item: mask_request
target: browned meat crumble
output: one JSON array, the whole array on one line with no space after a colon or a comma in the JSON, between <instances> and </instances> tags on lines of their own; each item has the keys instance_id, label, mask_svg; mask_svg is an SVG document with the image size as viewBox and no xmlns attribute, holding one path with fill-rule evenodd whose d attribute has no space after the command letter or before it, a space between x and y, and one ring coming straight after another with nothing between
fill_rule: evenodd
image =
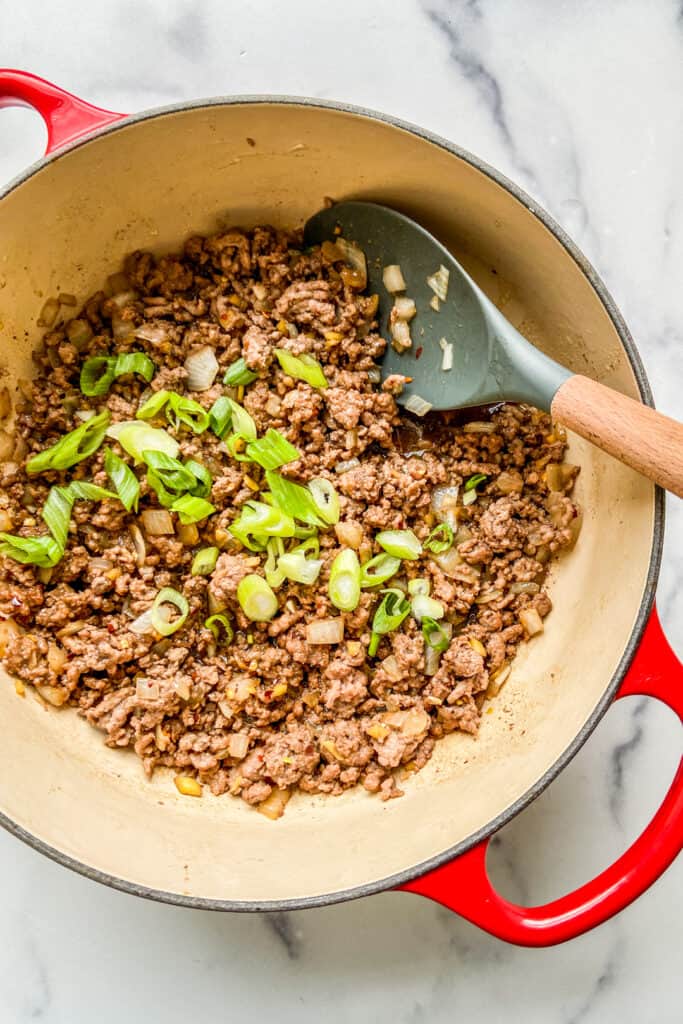
<instances>
[{"instance_id":1,"label":"browned meat crumble","mask_svg":"<svg viewBox=\"0 0 683 1024\"><path fill-rule=\"evenodd\" d=\"M160 765L209 787L214 794L232 793L276 816L293 790L334 795L359 784L385 799L401 795L402 779L427 764L437 740L455 730L477 733L484 701L500 689L519 644L540 628L552 605L544 586L549 560L576 540L581 516L570 495L577 470L564 464L565 434L537 409L513 405L419 424L400 415L394 398L402 383L394 376L379 388L375 367L386 346L374 320L376 305L316 249L302 252L300 236L265 227L189 239L181 253L157 258L146 252L135 252L105 290L92 296L72 323L56 320L36 358L38 378L17 410L15 457L0 467L2 529L32 537L44 530L39 514L51 485L82 478L110 488L103 466L103 449L69 470L27 476L24 461L79 425L78 410L109 408L113 422L134 419L147 385L136 376L116 380L104 398L84 399L79 390L79 370L86 356L123 351L145 351L156 364L151 390L168 389L193 398L207 409L223 393L242 401L262 434L273 426L301 451L301 457L280 471L300 483L320 475L332 481L341 496L341 521L319 535L323 569L312 587L286 582L277 592L279 611L270 623L249 622L236 599L237 584L248 573L263 573L264 555L242 548L227 529L263 481L259 466L234 460L215 434L168 428L180 444L180 458L194 457L213 474L211 500L218 510L193 530L176 527L174 536L146 536L138 517L113 500L75 503L65 557L51 570L1 559L0 614L5 619L0 648L6 669L52 705L73 707L115 747L134 748L149 775ZM344 641L335 645L310 645L305 626L313 619L340 616L328 597L329 566L343 544L357 550L361 562L378 553L377 530L410 528L423 541L438 521L432 506L435 488L461 486L446 512L456 529L450 558L425 554L406 563L387 587L426 577L453 630L449 649L426 666L423 632L412 616L381 641L375 658L368 657L371 618L381 598L376 590L364 590L357 609L344 614ZM184 627L169 638L132 633L130 625L168 585L188 599L191 611ZM272 353L277 346L319 360L330 385L323 390L284 375ZM221 365L215 385L203 392L188 392L184 361L189 352L208 343ZM242 391L219 384L227 367L241 356L260 377ZM214 608L222 609L236 629L233 643L220 646L202 623ZM210 544L222 550L211 576L189 574L195 551ZM484 474L476 502L463 506L463 483L474 474ZM140 512L158 505L140 469Z\"/></svg>"}]
</instances>

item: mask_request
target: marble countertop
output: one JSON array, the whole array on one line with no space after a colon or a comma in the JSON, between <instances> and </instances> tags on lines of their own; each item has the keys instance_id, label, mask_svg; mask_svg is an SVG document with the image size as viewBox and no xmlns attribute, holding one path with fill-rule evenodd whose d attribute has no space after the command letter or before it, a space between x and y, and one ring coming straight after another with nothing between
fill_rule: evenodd
<instances>
[{"instance_id":1,"label":"marble countertop","mask_svg":"<svg viewBox=\"0 0 683 1024\"><path fill-rule=\"evenodd\" d=\"M682 418L680 351L683 344L683 10L679 0L585 0L576 4L531 0L346 1L338 6L313 0L141 0L40 2L0 0L0 65L29 69L104 107L128 111L211 94L279 92L345 100L398 115L449 137L502 170L540 201L575 239L608 283L640 347L659 407ZM11 1024L38 1019L54 1024L151 1020L256 1020L307 1021L446 1022L457 1017L495 1023L521 1011L527 1024L602 1024L634 1020L680 1022L680 951L683 946L682 861L632 907L598 930L563 947L533 952L504 945L448 912L413 896L388 894L346 905L286 915L221 915L176 909L118 894L59 868L3 832L0 836L1 915L0 1020ZM551 899L605 867L640 832L667 788L681 752L680 727L657 703L638 698L612 709L578 757L542 797L500 833L491 857L495 879L506 896L530 903ZM671 499L658 606L678 655L683 655L683 504ZM41 153L45 134L37 117L26 110L0 111L0 184Z\"/></svg>"}]
</instances>

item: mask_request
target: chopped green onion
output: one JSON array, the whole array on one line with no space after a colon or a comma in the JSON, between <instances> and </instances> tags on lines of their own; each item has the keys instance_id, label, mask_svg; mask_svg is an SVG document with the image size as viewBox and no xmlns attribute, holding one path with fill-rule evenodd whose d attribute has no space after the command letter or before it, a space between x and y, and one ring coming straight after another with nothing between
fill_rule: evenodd
<instances>
[{"instance_id":1,"label":"chopped green onion","mask_svg":"<svg viewBox=\"0 0 683 1024\"><path fill-rule=\"evenodd\" d=\"M193 486L190 489L190 494L197 497L208 497L211 492L213 482L211 474L204 465L193 459L187 459L184 464L184 468L190 472L195 479Z\"/></svg>"},{"instance_id":2,"label":"chopped green onion","mask_svg":"<svg viewBox=\"0 0 683 1024\"><path fill-rule=\"evenodd\" d=\"M399 571L401 563L399 558L386 553L382 553L365 562L361 567L361 587L364 589L381 585L387 581Z\"/></svg>"},{"instance_id":3,"label":"chopped green onion","mask_svg":"<svg viewBox=\"0 0 683 1024\"><path fill-rule=\"evenodd\" d=\"M322 527L326 524L320 515L311 493L307 488L286 479L274 471L266 470L266 481L276 506L289 515L311 526Z\"/></svg>"},{"instance_id":4,"label":"chopped green onion","mask_svg":"<svg viewBox=\"0 0 683 1024\"><path fill-rule=\"evenodd\" d=\"M250 456L245 453L244 444L244 439L237 434L231 434L223 440L229 454L236 460L242 462L252 462Z\"/></svg>"},{"instance_id":5,"label":"chopped green onion","mask_svg":"<svg viewBox=\"0 0 683 1024\"><path fill-rule=\"evenodd\" d=\"M255 501L248 501L242 506L240 516L229 528L230 533L249 549L253 551L263 550L269 537L291 537L295 535L296 529L294 520L279 508L275 508L263 502Z\"/></svg>"},{"instance_id":6,"label":"chopped green onion","mask_svg":"<svg viewBox=\"0 0 683 1024\"><path fill-rule=\"evenodd\" d=\"M130 374L138 374L149 384L153 376L155 368L153 361L145 354L140 352L132 352L110 357L102 356L95 356L87 359L83 365L80 376L80 388L83 394L89 397L105 395L116 377Z\"/></svg>"},{"instance_id":7,"label":"chopped green onion","mask_svg":"<svg viewBox=\"0 0 683 1024\"><path fill-rule=\"evenodd\" d=\"M104 467L107 474L116 490L119 498L127 511L133 510L137 513L140 487L138 479L127 464L108 447L105 452Z\"/></svg>"},{"instance_id":8,"label":"chopped green onion","mask_svg":"<svg viewBox=\"0 0 683 1024\"><path fill-rule=\"evenodd\" d=\"M370 656L375 656L381 637L397 629L402 623L410 612L410 604L402 591L398 589L388 589L383 592L385 596L375 612L372 623L372 634L368 652Z\"/></svg>"},{"instance_id":9,"label":"chopped green onion","mask_svg":"<svg viewBox=\"0 0 683 1024\"><path fill-rule=\"evenodd\" d=\"M81 369L79 385L82 393L89 397L104 395L108 392L115 378L115 357L103 356L95 356L86 360Z\"/></svg>"},{"instance_id":10,"label":"chopped green onion","mask_svg":"<svg viewBox=\"0 0 683 1024\"><path fill-rule=\"evenodd\" d=\"M68 487L55 486L51 488L42 511L42 517L55 540L64 553L68 537L68 530L75 498Z\"/></svg>"},{"instance_id":11,"label":"chopped green onion","mask_svg":"<svg viewBox=\"0 0 683 1024\"><path fill-rule=\"evenodd\" d=\"M279 568L278 561L279 557L284 554L284 544L281 538L273 537L267 541L266 549L268 554L264 567L265 578L270 586L275 589L283 584L285 577L284 572Z\"/></svg>"},{"instance_id":12,"label":"chopped green onion","mask_svg":"<svg viewBox=\"0 0 683 1024\"><path fill-rule=\"evenodd\" d=\"M435 620L443 618L445 613L444 606L437 600L426 595L416 595L411 602L411 611L416 620L420 621L426 618Z\"/></svg>"},{"instance_id":13,"label":"chopped green onion","mask_svg":"<svg viewBox=\"0 0 683 1024\"><path fill-rule=\"evenodd\" d=\"M379 533L376 537L377 542L387 553L397 558L409 560L417 560L422 553L422 546L416 535L410 530L387 530Z\"/></svg>"},{"instance_id":14,"label":"chopped green onion","mask_svg":"<svg viewBox=\"0 0 683 1024\"><path fill-rule=\"evenodd\" d=\"M232 417L232 412L229 399L225 396L221 396L214 401L209 411L209 424L212 431L222 440L229 427Z\"/></svg>"},{"instance_id":15,"label":"chopped green onion","mask_svg":"<svg viewBox=\"0 0 683 1024\"><path fill-rule=\"evenodd\" d=\"M303 584L310 585L316 581L323 564L322 560L315 558L306 558L308 541L285 554L281 555L278 561L278 568L284 575L289 580Z\"/></svg>"},{"instance_id":16,"label":"chopped green onion","mask_svg":"<svg viewBox=\"0 0 683 1024\"><path fill-rule=\"evenodd\" d=\"M232 431L240 437L247 441L255 441L257 437L257 431L255 423L250 414L240 405L232 399L227 399L231 412Z\"/></svg>"},{"instance_id":17,"label":"chopped green onion","mask_svg":"<svg viewBox=\"0 0 683 1024\"><path fill-rule=\"evenodd\" d=\"M356 552L349 548L344 548L335 558L331 566L328 593L332 604L339 610L349 612L355 610L359 603L361 591L361 568Z\"/></svg>"},{"instance_id":18,"label":"chopped green onion","mask_svg":"<svg viewBox=\"0 0 683 1024\"><path fill-rule=\"evenodd\" d=\"M431 617L423 617L421 625L422 631L425 642L429 647L440 653L444 651L448 648L450 641L449 635L443 627Z\"/></svg>"},{"instance_id":19,"label":"chopped green onion","mask_svg":"<svg viewBox=\"0 0 683 1024\"><path fill-rule=\"evenodd\" d=\"M188 492L196 483L195 477L191 470L174 458L167 455L163 452L151 450L146 450L141 453L145 463L148 467L161 481L164 487L180 493Z\"/></svg>"},{"instance_id":20,"label":"chopped green onion","mask_svg":"<svg viewBox=\"0 0 683 1024\"><path fill-rule=\"evenodd\" d=\"M240 357L228 367L224 377L223 383L228 386L245 386L257 379L258 374L249 369L244 358Z\"/></svg>"},{"instance_id":21,"label":"chopped green onion","mask_svg":"<svg viewBox=\"0 0 683 1024\"><path fill-rule=\"evenodd\" d=\"M195 497L191 495L187 494L174 501L170 508L170 510L178 513L181 524L186 525L199 522L213 514L216 510L214 505L202 498Z\"/></svg>"},{"instance_id":22,"label":"chopped green onion","mask_svg":"<svg viewBox=\"0 0 683 1024\"><path fill-rule=\"evenodd\" d=\"M231 643L234 637L234 632L229 620L226 615L219 613L208 617L204 623L204 627L211 631L216 641L220 639L220 626L225 634L224 643L227 645Z\"/></svg>"},{"instance_id":23,"label":"chopped green onion","mask_svg":"<svg viewBox=\"0 0 683 1024\"><path fill-rule=\"evenodd\" d=\"M271 620L278 610L278 602L275 594L265 579L255 574L249 574L240 581L237 588L237 599L244 613L249 620L257 622L265 622Z\"/></svg>"},{"instance_id":24,"label":"chopped green onion","mask_svg":"<svg viewBox=\"0 0 683 1024\"><path fill-rule=\"evenodd\" d=\"M153 427L148 424L135 421L125 421L111 425L107 431L107 435L117 441L126 452L133 457L136 464L143 463L143 452L148 451L162 452L170 457L175 458L179 451L179 446L177 441L163 429Z\"/></svg>"},{"instance_id":25,"label":"chopped green onion","mask_svg":"<svg viewBox=\"0 0 683 1024\"><path fill-rule=\"evenodd\" d=\"M463 494L463 506L468 506L476 502L478 495L477 489L473 489Z\"/></svg>"},{"instance_id":26,"label":"chopped green onion","mask_svg":"<svg viewBox=\"0 0 683 1024\"><path fill-rule=\"evenodd\" d=\"M308 482L308 488L311 493L316 508L320 516L327 524L334 525L339 521L340 507L339 496L333 484L325 478L315 478Z\"/></svg>"},{"instance_id":27,"label":"chopped green onion","mask_svg":"<svg viewBox=\"0 0 683 1024\"><path fill-rule=\"evenodd\" d=\"M48 535L32 538L17 536L5 533L0 533L0 554L4 555L24 564L33 564L39 567L46 568L54 567L61 559L63 555L63 549L55 539Z\"/></svg>"},{"instance_id":28,"label":"chopped green onion","mask_svg":"<svg viewBox=\"0 0 683 1024\"><path fill-rule=\"evenodd\" d=\"M66 435L53 446L32 457L26 464L26 473L39 473L51 470L63 470L79 462L93 454L100 446L106 433L110 418L110 413L106 410L98 415L94 416Z\"/></svg>"},{"instance_id":29,"label":"chopped green onion","mask_svg":"<svg viewBox=\"0 0 683 1024\"><path fill-rule=\"evenodd\" d=\"M264 437L248 443L246 447L246 454L249 459L267 470L272 470L300 458L300 452L276 429L270 428Z\"/></svg>"},{"instance_id":30,"label":"chopped green onion","mask_svg":"<svg viewBox=\"0 0 683 1024\"><path fill-rule=\"evenodd\" d=\"M191 574L194 576L208 576L214 571L219 555L219 549L216 547L207 547L199 550L194 557L191 568Z\"/></svg>"},{"instance_id":31,"label":"chopped green onion","mask_svg":"<svg viewBox=\"0 0 683 1024\"><path fill-rule=\"evenodd\" d=\"M435 553L443 553L452 546L454 537L453 530L449 524L445 523L441 523L434 528L430 533L424 543L424 548L429 551Z\"/></svg>"},{"instance_id":32,"label":"chopped green onion","mask_svg":"<svg viewBox=\"0 0 683 1024\"><path fill-rule=\"evenodd\" d=\"M416 578L408 581L408 593L414 597L422 595L428 596L430 591L430 583L428 579L424 578Z\"/></svg>"},{"instance_id":33,"label":"chopped green onion","mask_svg":"<svg viewBox=\"0 0 683 1024\"><path fill-rule=\"evenodd\" d=\"M173 588L165 587L159 591L152 606L151 613L151 624L157 633L165 637L173 634L183 626L189 614L189 603L183 595ZM171 622L166 619L162 606L167 604L173 605L177 610L179 614L177 618Z\"/></svg>"},{"instance_id":34,"label":"chopped green onion","mask_svg":"<svg viewBox=\"0 0 683 1024\"><path fill-rule=\"evenodd\" d=\"M468 492L474 489L488 478L486 474L478 473L469 477L464 486L464 491Z\"/></svg>"},{"instance_id":35,"label":"chopped green onion","mask_svg":"<svg viewBox=\"0 0 683 1024\"><path fill-rule=\"evenodd\" d=\"M69 484L67 489L74 500L98 501L108 499L117 499L118 495L91 482L85 481L74 481Z\"/></svg>"},{"instance_id":36,"label":"chopped green onion","mask_svg":"<svg viewBox=\"0 0 683 1024\"><path fill-rule=\"evenodd\" d=\"M165 407L167 421L173 424L177 430L182 425L188 426L195 434L202 434L209 425L210 420L209 413L196 401L171 391L163 390L151 396L139 409L136 415L138 419L147 420L159 415Z\"/></svg>"},{"instance_id":37,"label":"chopped green onion","mask_svg":"<svg viewBox=\"0 0 683 1024\"><path fill-rule=\"evenodd\" d=\"M170 400L170 392L167 390L159 390L150 396L139 408L136 414L137 418L145 420L153 418L159 414Z\"/></svg>"},{"instance_id":38,"label":"chopped green onion","mask_svg":"<svg viewBox=\"0 0 683 1024\"><path fill-rule=\"evenodd\" d=\"M313 387L326 388L328 383L320 363L310 355L304 354L297 356L284 349L276 348L274 353L284 373L293 378L302 380Z\"/></svg>"}]
</instances>

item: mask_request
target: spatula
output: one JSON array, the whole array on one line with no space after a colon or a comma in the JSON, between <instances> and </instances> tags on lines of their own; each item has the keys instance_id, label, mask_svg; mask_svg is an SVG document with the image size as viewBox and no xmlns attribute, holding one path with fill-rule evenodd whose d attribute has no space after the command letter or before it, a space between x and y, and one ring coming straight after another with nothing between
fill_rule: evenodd
<instances>
[{"instance_id":1,"label":"spatula","mask_svg":"<svg viewBox=\"0 0 683 1024\"><path fill-rule=\"evenodd\" d=\"M436 411L508 401L526 402L551 413L555 420L672 492L683 498L683 425L587 377L573 373L538 350L514 328L443 245L417 223L393 209L371 202L347 201L321 210L307 221L304 232L305 244L312 245L341 237L362 249L367 259L368 291L379 295L378 317L382 333L389 338L388 321L395 297L383 286L383 269L398 264L406 283L405 294L416 302L417 313L410 323L412 346L401 353L388 344L382 367L383 378L395 373L411 378L397 401L414 407L416 395ZM434 291L426 281L442 266L449 272L446 298L435 311ZM451 344L452 368L444 371L444 348Z\"/></svg>"}]
</instances>

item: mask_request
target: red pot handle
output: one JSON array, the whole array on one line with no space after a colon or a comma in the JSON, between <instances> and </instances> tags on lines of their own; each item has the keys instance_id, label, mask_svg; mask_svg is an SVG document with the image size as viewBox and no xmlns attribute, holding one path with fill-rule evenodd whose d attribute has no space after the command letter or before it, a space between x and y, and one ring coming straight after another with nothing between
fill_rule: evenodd
<instances>
[{"instance_id":1,"label":"red pot handle","mask_svg":"<svg viewBox=\"0 0 683 1024\"><path fill-rule=\"evenodd\" d=\"M47 137L46 155L63 146L97 129L122 119L126 115L102 109L87 103L41 78L26 72L10 69L0 69L0 108L19 105L32 107L42 116L47 128Z\"/></svg>"},{"instance_id":2,"label":"red pot handle","mask_svg":"<svg viewBox=\"0 0 683 1024\"><path fill-rule=\"evenodd\" d=\"M524 946L548 946L571 939L602 923L627 906L659 878L683 847L683 757L673 782L655 816L642 834L618 860L596 878L570 894L544 906L523 907L504 900L494 889L485 870L488 839L451 862L401 887L405 891L426 896L446 906L498 938ZM667 704L683 719L683 667L665 638L655 609L653 609L640 646L617 696L644 695L655 697Z\"/></svg>"}]
</instances>

